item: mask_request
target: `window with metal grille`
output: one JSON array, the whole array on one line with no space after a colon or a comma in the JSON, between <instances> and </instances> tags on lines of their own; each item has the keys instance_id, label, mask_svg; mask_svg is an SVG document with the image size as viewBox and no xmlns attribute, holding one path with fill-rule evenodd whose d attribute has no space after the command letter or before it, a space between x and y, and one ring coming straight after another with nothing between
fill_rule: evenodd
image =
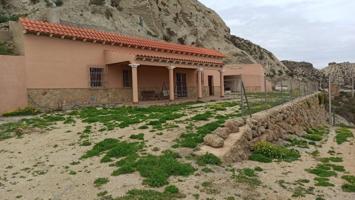
<instances>
[{"instance_id":1,"label":"window with metal grille","mask_svg":"<svg viewBox=\"0 0 355 200\"><path fill-rule=\"evenodd\" d=\"M96 88L103 87L103 80L104 68L90 68L90 85L92 88Z\"/></svg>"},{"instance_id":2,"label":"window with metal grille","mask_svg":"<svg viewBox=\"0 0 355 200\"><path fill-rule=\"evenodd\" d=\"M123 87L127 88L131 88L132 86L132 75L130 70L123 70Z\"/></svg>"}]
</instances>

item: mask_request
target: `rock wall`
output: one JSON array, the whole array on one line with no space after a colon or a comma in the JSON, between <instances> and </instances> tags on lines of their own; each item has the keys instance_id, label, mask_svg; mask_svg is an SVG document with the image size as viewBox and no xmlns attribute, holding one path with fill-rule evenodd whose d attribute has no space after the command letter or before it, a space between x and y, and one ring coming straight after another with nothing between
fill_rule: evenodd
<instances>
[{"instance_id":1,"label":"rock wall","mask_svg":"<svg viewBox=\"0 0 355 200\"><path fill-rule=\"evenodd\" d=\"M115 105L123 103L128 103L132 102L132 94L131 89L28 89L28 97L29 105L42 111L63 110L74 108L80 106L90 106L111 105Z\"/></svg>"},{"instance_id":2,"label":"rock wall","mask_svg":"<svg viewBox=\"0 0 355 200\"><path fill-rule=\"evenodd\" d=\"M206 136L205 141L205 145L201 147L199 154L203 154L207 152L214 154L226 162L233 162L247 159L253 146L259 141L265 140L270 142L274 142L280 139L284 139L293 134L302 135L306 129L320 126L326 124L328 115L325 108L324 101L324 97L321 93L317 93L304 97L302 97L287 103L262 112L257 113L246 119L239 119L226 122L225 127L217 129L212 135ZM224 143L221 144L220 138L224 139Z\"/></svg>"}]
</instances>

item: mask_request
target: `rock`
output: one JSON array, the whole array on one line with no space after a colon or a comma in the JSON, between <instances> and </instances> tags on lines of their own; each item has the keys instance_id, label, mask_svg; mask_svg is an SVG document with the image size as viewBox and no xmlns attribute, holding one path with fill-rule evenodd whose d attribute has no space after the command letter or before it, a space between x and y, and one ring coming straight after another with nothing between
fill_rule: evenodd
<instances>
[{"instance_id":1,"label":"rock","mask_svg":"<svg viewBox=\"0 0 355 200\"><path fill-rule=\"evenodd\" d=\"M234 123L239 127L241 127L245 125L246 124L246 120L244 118L240 118L235 120L234 119Z\"/></svg>"},{"instance_id":2,"label":"rock","mask_svg":"<svg viewBox=\"0 0 355 200\"><path fill-rule=\"evenodd\" d=\"M221 127L221 128L216 129L215 134L224 139L227 139L232 132L229 128L225 127Z\"/></svg>"},{"instance_id":3,"label":"rock","mask_svg":"<svg viewBox=\"0 0 355 200\"><path fill-rule=\"evenodd\" d=\"M239 132L240 123L237 121L230 120L230 121L225 122L224 126L229 129L230 132L228 133L235 133Z\"/></svg>"},{"instance_id":4,"label":"rock","mask_svg":"<svg viewBox=\"0 0 355 200\"><path fill-rule=\"evenodd\" d=\"M222 138L219 136L214 134L210 134L204 137L204 143L209 146L216 148L220 148L224 146L224 142L223 138Z\"/></svg>"}]
</instances>

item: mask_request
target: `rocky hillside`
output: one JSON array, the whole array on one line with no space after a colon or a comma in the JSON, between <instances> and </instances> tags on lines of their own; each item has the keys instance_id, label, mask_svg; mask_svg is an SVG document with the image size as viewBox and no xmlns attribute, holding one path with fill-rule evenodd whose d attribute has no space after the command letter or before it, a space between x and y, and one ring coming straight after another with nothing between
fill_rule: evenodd
<instances>
[{"instance_id":1,"label":"rocky hillside","mask_svg":"<svg viewBox=\"0 0 355 200\"><path fill-rule=\"evenodd\" d=\"M312 63L305 62L301 62L291 61L283 60L285 61L281 61L289 70L289 75L295 78L300 79L306 79L312 81L317 81L324 80L325 78L324 73L319 70L315 68L314 68Z\"/></svg>"},{"instance_id":2,"label":"rocky hillside","mask_svg":"<svg viewBox=\"0 0 355 200\"><path fill-rule=\"evenodd\" d=\"M167 41L215 49L220 51L227 56L225 60L226 63L259 63L270 66L266 69L273 76L283 75L287 74L287 69L272 53L249 41L231 35L230 30L219 16L212 10L206 7L197 0L103 0L82 0L78 1L66 0L0 0L0 13L2 20L19 16L27 16L33 19L39 19L43 20L52 19L58 20L62 23L68 23L74 25L95 28L132 35L166 40Z\"/></svg>"},{"instance_id":3,"label":"rocky hillside","mask_svg":"<svg viewBox=\"0 0 355 200\"><path fill-rule=\"evenodd\" d=\"M353 75L355 78L355 63L346 62L342 63L338 63L332 62L334 63L329 63L329 64L326 68L322 69L322 71L327 77L330 75L334 83L338 84L345 88L351 88L352 78Z\"/></svg>"}]
</instances>

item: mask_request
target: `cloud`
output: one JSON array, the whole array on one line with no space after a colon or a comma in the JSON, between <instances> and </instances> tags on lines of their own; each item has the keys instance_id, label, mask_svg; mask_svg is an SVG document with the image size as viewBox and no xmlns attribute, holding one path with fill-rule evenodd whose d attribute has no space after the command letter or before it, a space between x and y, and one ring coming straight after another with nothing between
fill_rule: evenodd
<instances>
[{"instance_id":1,"label":"cloud","mask_svg":"<svg viewBox=\"0 0 355 200\"><path fill-rule=\"evenodd\" d=\"M217 11L231 28L232 33L261 45L274 53L281 59L286 59L311 62L318 68L324 67L330 62L355 61L355 21L354 13L355 7L355 1L349 0L255 0L251 1L239 0L201 0L202 3Z\"/></svg>"}]
</instances>

